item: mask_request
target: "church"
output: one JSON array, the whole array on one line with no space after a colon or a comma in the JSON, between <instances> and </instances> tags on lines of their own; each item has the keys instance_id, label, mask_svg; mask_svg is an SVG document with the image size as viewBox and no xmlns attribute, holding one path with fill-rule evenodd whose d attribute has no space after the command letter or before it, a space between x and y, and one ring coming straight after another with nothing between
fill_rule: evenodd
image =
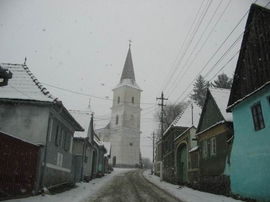
<instances>
[{"instance_id":1,"label":"church","mask_svg":"<svg viewBox=\"0 0 270 202\"><path fill-rule=\"evenodd\" d=\"M111 111L111 116L109 124L104 128L98 129L94 131L103 142L111 142L111 153L110 164L114 167L129 168L133 168L139 165L140 161L140 116L141 114L140 101L142 89L138 85L136 82L132 59L131 50L131 46L129 43L129 47L125 62L120 81L113 89L113 101Z\"/></svg>"}]
</instances>

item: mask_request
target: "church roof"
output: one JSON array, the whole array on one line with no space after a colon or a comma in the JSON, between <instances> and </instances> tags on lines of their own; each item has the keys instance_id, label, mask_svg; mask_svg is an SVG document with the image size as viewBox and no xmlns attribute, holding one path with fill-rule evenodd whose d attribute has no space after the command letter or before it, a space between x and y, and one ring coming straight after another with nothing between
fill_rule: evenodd
<instances>
[{"instance_id":1,"label":"church roof","mask_svg":"<svg viewBox=\"0 0 270 202\"><path fill-rule=\"evenodd\" d=\"M133 88L135 88L141 91L142 91L140 87L138 85L135 80L135 76L134 71L132 59L131 50L130 45L129 48L128 52L124 66L122 73L122 75L119 83L113 90L123 86L129 86Z\"/></svg>"},{"instance_id":2,"label":"church roof","mask_svg":"<svg viewBox=\"0 0 270 202\"><path fill-rule=\"evenodd\" d=\"M135 81L135 77L133 65L131 51L130 46L128 52L126 59L123 70L121 78L121 81L125 79L130 79L134 81Z\"/></svg>"}]
</instances>

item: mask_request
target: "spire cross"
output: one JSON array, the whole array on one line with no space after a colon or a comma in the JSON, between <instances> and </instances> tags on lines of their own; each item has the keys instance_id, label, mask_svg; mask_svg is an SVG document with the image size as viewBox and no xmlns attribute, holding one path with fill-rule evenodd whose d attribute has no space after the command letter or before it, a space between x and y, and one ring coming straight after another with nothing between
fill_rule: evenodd
<instances>
[{"instance_id":1,"label":"spire cross","mask_svg":"<svg viewBox=\"0 0 270 202\"><path fill-rule=\"evenodd\" d=\"M132 43L131 39L127 41L129 41L129 47L131 47L131 43Z\"/></svg>"}]
</instances>

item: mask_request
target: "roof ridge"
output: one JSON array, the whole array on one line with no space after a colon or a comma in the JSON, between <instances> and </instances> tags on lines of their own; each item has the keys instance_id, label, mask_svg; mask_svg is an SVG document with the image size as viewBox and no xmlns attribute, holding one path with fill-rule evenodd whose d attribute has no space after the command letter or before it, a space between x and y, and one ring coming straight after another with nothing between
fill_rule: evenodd
<instances>
[{"instance_id":1,"label":"roof ridge","mask_svg":"<svg viewBox=\"0 0 270 202\"><path fill-rule=\"evenodd\" d=\"M192 102L191 100L188 100L184 107L183 111L176 117L172 124L173 125L174 125L179 121L186 110Z\"/></svg>"},{"instance_id":2,"label":"roof ridge","mask_svg":"<svg viewBox=\"0 0 270 202\"><path fill-rule=\"evenodd\" d=\"M26 64L18 64L19 67L19 65L23 67L26 72L30 77L35 84L40 90L44 95L52 99L53 99L53 101L54 103L61 102L58 98L53 96L38 80L30 70ZM13 64L8 64L11 65L15 65Z\"/></svg>"}]
</instances>

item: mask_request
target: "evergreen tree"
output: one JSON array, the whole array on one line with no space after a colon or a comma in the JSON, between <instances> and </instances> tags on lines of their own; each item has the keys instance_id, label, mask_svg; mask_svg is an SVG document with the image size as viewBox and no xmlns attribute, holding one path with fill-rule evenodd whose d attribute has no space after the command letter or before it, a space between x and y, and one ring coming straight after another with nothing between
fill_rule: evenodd
<instances>
[{"instance_id":1,"label":"evergreen tree","mask_svg":"<svg viewBox=\"0 0 270 202\"><path fill-rule=\"evenodd\" d=\"M211 87L210 86L209 82L205 80L204 79L200 74L199 76L196 80L196 81L193 86L195 87L193 87L193 91L194 93L190 95L191 99L193 99L196 104L202 108L206 97L207 88Z\"/></svg>"},{"instance_id":2,"label":"evergreen tree","mask_svg":"<svg viewBox=\"0 0 270 202\"><path fill-rule=\"evenodd\" d=\"M232 85L233 79L229 78L226 74L223 73L217 76L219 77L215 80L214 79L214 83L212 83L212 87L213 86L217 88L220 88L231 89Z\"/></svg>"}]
</instances>

